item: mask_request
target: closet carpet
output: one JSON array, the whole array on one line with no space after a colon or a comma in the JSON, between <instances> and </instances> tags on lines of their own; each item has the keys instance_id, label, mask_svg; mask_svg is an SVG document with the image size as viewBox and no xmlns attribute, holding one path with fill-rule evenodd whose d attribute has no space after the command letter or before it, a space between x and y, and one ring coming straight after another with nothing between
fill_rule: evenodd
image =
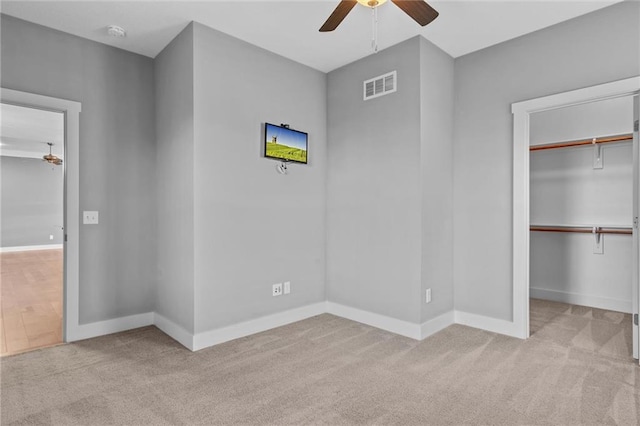
<instances>
[{"instance_id":1,"label":"closet carpet","mask_svg":"<svg viewBox=\"0 0 640 426\"><path fill-rule=\"evenodd\" d=\"M108 424L235 424L250 425L325 424L436 425L451 424L598 424L638 425L640 407L640 369L630 357L631 346L627 315L549 302L532 301L532 338L524 341L455 324L421 342L415 341L327 314L192 353L155 328L150 327L4 358L1 362L1 424L103 425Z\"/></svg>"}]
</instances>

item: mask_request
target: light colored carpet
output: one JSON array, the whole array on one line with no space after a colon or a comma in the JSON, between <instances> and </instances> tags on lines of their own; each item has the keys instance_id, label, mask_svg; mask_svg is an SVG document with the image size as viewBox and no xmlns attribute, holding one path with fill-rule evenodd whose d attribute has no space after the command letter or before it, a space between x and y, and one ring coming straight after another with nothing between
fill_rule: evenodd
<instances>
[{"instance_id":1,"label":"light colored carpet","mask_svg":"<svg viewBox=\"0 0 640 426\"><path fill-rule=\"evenodd\" d=\"M631 358L629 316L550 302L532 301L532 338L523 341L454 324L421 343L327 314L193 353L189 352L154 327L149 327L1 359L1 424L58 424L62 425L137 424L331 424L385 424L410 425L443 424L613 424L638 425L640 408L640 369Z\"/></svg>"}]
</instances>

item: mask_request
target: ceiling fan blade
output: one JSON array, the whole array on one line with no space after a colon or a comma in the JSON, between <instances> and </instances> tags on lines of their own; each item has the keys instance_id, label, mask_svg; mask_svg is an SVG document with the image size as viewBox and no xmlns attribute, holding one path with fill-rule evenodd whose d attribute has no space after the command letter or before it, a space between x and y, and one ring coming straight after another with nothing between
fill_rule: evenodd
<instances>
[{"instance_id":1,"label":"ceiling fan blade","mask_svg":"<svg viewBox=\"0 0 640 426\"><path fill-rule=\"evenodd\" d=\"M425 26L438 17L439 13L424 1L422 0L391 0L395 4L418 23L422 26Z\"/></svg>"},{"instance_id":2,"label":"ceiling fan blade","mask_svg":"<svg viewBox=\"0 0 640 426\"><path fill-rule=\"evenodd\" d=\"M327 32L335 30L340 23L341 23L351 10L358 2L355 0L342 0L333 12L319 30L321 32Z\"/></svg>"}]
</instances>

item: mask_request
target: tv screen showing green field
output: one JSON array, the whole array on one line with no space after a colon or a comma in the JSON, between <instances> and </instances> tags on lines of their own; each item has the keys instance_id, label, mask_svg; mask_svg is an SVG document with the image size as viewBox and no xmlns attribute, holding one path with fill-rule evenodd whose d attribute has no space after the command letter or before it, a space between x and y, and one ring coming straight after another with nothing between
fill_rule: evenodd
<instances>
[{"instance_id":1,"label":"tv screen showing green field","mask_svg":"<svg viewBox=\"0 0 640 426\"><path fill-rule=\"evenodd\" d=\"M271 158L303 163L307 163L307 145L308 137L306 133L284 127L266 123L265 126L265 156Z\"/></svg>"}]
</instances>

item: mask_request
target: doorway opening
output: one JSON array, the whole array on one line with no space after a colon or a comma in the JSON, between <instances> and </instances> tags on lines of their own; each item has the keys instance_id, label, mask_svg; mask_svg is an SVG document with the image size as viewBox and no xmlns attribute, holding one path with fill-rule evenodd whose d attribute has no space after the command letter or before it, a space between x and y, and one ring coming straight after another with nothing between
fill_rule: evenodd
<instances>
[{"instance_id":1,"label":"doorway opening","mask_svg":"<svg viewBox=\"0 0 640 426\"><path fill-rule=\"evenodd\" d=\"M1 197L0 244L1 296L0 315L2 327L2 336L0 340L0 355L11 355L39 348L56 345L63 342L63 288L64 266L63 258L64 218L64 130L65 122L63 113L32 108L0 102L0 144L0 191Z\"/></svg>"},{"instance_id":2,"label":"doorway opening","mask_svg":"<svg viewBox=\"0 0 640 426\"><path fill-rule=\"evenodd\" d=\"M79 199L79 158L80 120L81 104L78 102L36 94L5 88L0 88L0 103L54 112L62 113L64 118L64 159L61 166L64 170L63 259L63 309L62 338L65 343L84 338L83 330L79 322L79 232L80 228Z\"/></svg>"},{"instance_id":3,"label":"doorway opening","mask_svg":"<svg viewBox=\"0 0 640 426\"><path fill-rule=\"evenodd\" d=\"M632 129L631 161L632 165L632 184L631 196L627 195L627 201L631 198L631 216L626 216L624 226L611 225L611 229L606 229L608 224L599 225L592 222L589 230L590 238L594 239L593 250L606 250L608 235L602 238L604 234L616 234L622 230L631 241L630 271L631 283L630 314L622 320L629 321L632 332L632 350L634 358L638 359L638 343L640 336L637 319L638 309L640 303L639 278L640 274L638 222L638 212L640 196L639 171L638 125L640 81L640 76L516 103L511 106L514 118L513 175L513 323L519 337L528 338L530 334L530 280L531 276L530 253L530 234L541 229L532 230L531 226L542 227L549 224L535 224L531 222L530 199L530 154L532 117L536 114L594 103L618 98L629 97L633 99L633 121L629 123ZM593 155L593 167L599 167L599 162L607 159L601 154L600 141L592 138L590 142ZM585 309L574 303L574 307L568 308L578 311ZM582 228L573 223L573 228ZM542 231L556 232L547 229Z\"/></svg>"},{"instance_id":4,"label":"doorway opening","mask_svg":"<svg viewBox=\"0 0 640 426\"><path fill-rule=\"evenodd\" d=\"M530 145L529 152L530 176L530 332L533 338L557 342L569 350L578 349L628 361L633 354L632 335L632 278L633 170L633 96L623 96L533 113L530 117Z\"/></svg>"}]
</instances>

